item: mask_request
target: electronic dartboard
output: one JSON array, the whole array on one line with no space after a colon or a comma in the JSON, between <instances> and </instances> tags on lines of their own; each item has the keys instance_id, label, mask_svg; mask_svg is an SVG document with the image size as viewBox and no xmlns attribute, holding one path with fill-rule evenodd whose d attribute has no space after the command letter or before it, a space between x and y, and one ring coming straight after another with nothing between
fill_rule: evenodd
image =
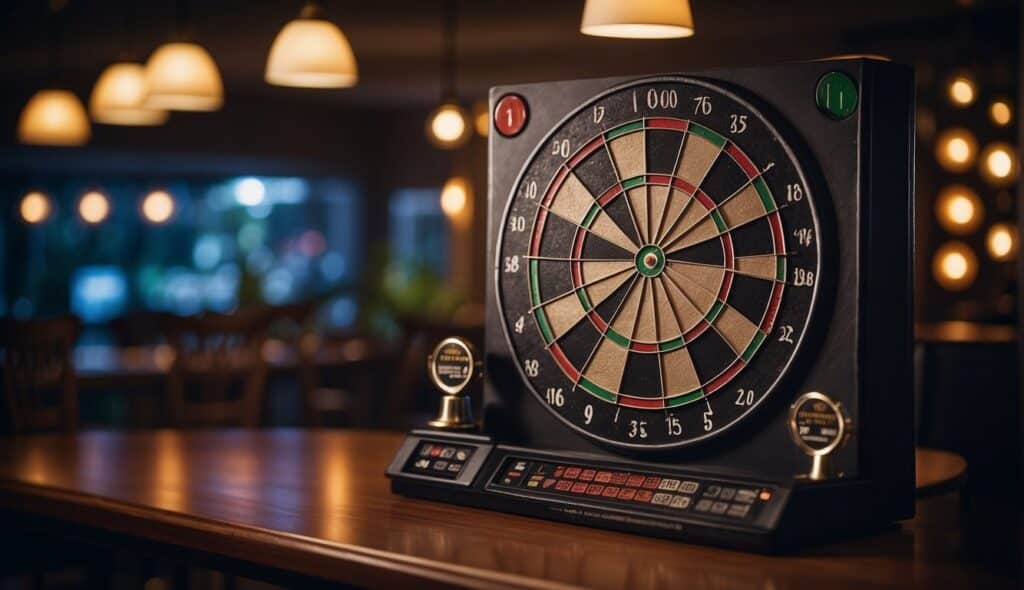
<instances>
[{"instance_id":1,"label":"electronic dartboard","mask_svg":"<svg viewBox=\"0 0 1024 590\"><path fill-rule=\"evenodd\" d=\"M913 505L912 385L910 375L913 128L913 73L907 68L879 60L841 59L741 70L521 85L492 89L488 252L493 271L488 289L481 432L467 433L454 428L413 431L389 470L395 492L645 534L769 551L853 533L909 516Z\"/></svg>"}]
</instances>

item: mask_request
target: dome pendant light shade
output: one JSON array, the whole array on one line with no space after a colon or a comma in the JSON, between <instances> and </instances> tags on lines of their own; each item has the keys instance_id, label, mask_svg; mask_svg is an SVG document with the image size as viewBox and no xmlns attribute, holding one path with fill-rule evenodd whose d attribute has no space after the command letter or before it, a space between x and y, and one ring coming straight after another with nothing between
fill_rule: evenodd
<instances>
[{"instance_id":1,"label":"dome pendant light shade","mask_svg":"<svg viewBox=\"0 0 1024 590\"><path fill-rule=\"evenodd\" d=\"M607 37L660 39L688 37L694 35L694 25L689 0L586 0L581 26L581 32L587 35Z\"/></svg>"},{"instance_id":2,"label":"dome pendant light shade","mask_svg":"<svg viewBox=\"0 0 1024 590\"><path fill-rule=\"evenodd\" d=\"M324 18L320 9L315 3L308 3L297 19L290 22L279 32L272 45L266 65L265 79L269 84L292 87L319 88L342 88L354 86L358 80L358 68L354 54L346 37L339 27Z\"/></svg>"},{"instance_id":3,"label":"dome pendant light shade","mask_svg":"<svg viewBox=\"0 0 1024 590\"><path fill-rule=\"evenodd\" d=\"M146 107L159 110L196 111L212 111L220 109L223 104L224 94L220 73L210 54L200 45L188 42L169 42L158 48L149 59L146 66Z\"/></svg>"},{"instance_id":4,"label":"dome pendant light shade","mask_svg":"<svg viewBox=\"0 0 1024 590\"><path fill-rule=\"evenodd\" d=\"M160 125L166 122L168 115L167 111L146 108L145 103L146 94L145 67L140 64L128 62L118 62L110 65L102 72L93 89L89 103L89 110L93 120L99 123L115 125L144 126Z\"/></svg>"},{"instance_id":5,"label":"dome pendant light shade","mask_svg":"<svg viewBox=\"0 0 1024 590\"><path fill-rule=\"evenodd\" d=\"M18 125L18 138L22 143L41 145L78 146L87 143L91 135L90 123L84 107L76 95L69 91L60 89L43 89L34 94L21 112Z\"/></svg>"}]
</instances>

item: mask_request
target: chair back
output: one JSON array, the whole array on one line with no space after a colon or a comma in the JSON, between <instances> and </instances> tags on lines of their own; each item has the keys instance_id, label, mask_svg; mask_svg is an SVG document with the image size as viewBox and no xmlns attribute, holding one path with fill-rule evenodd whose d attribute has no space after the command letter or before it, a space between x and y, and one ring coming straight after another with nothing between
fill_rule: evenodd
<instances>
[{"instance_id":1,"label":"chair back","mask_svg":"<svg viewBox=\"0 0 1024 590\"><path fill-rule=\"evenodd\" d=\"M171 419L176 426L218 426L230 424L255 427L261 424L267 368L262 353L268 317L266 308L256 307L229 314L207 313L190 317L164 316L164 332L175 353L168 384L168 396L171 408Z\"/></svg>"},{"instance_id":2,"label":"chair back","mask_svg":"<svg viewBox=\"0 0 1024 590\"><path fill-rule=\"evenodd\" d=\"M2 367L5 398L11 431L17 433L37 431L74 431L78 425L77 387L72 357L72 349L81 329L81 322L74 315L55 318L23 321L15 320L4 320L2 330Z\"/></svg>"}]
</instances>

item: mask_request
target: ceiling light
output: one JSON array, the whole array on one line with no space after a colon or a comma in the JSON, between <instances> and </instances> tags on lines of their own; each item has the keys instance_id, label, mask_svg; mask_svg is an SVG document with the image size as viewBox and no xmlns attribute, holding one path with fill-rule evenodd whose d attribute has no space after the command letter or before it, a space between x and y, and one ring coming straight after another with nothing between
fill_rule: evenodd
<instances>
[{"instance_id":1,"label":"ceiling light","mask_svg":"<svg viewBox=\"0 0 1024 590\"><path fill-rule=\"evenodd\" d=\"M442 189L440 200L442 210L453 222L461 225L468 221L469 206L472 189L467 178L459 176L454 176L447 181Z\"/></svg>"},{"instance_id":2,"label":"ceiling light","mask_svg":"<svg viewBox=\"0 0 1024 590\"><path fill-rule=\"evenodd\" d=\"M220 109L223 105L224 91L219 70L209 53L200 45L190 42L169 42L159 47L151 56L146 65L146 107L163 110L194 111L212 111Z\"/></svg>"},{"instance_id":3,"label":"ceiling light","mask_svg":"<svg viewBox=\"0 0 1024 590\"><path fill-rule=\"evenodd\" d=\"M175 202L171 194L164 190L153 190L146 195L143 199L141 207L143 217L148 221L157 225L165 223L172 217L175 211Z\"/></svg>"},{"instance_id":4,"label":"ceiling light","mask_svg":"<svg viewBox=\"0 0 1024 590\"><path fill-rule=\"evenodd\" d=\"M37 224L41 223L47 219L52 211L52 205L48 196L42 192L36 191L31 191L24 196L21 201L19 207L19 212L22 218L26 223L33 224Z\"/></svg>"},{"instance_id":5,"label":"ceiling light","mask_svg":"<svg viewBox=\"0 0 1024 590\"><path fill-rule=\"evenodd\" d=\"M948 85L948 95L951 102L954 106L963 107L969 106L975 102L977 95L976 83L970 75L963 73L959 73L950 78Z\"/></svg>"},{"instance_id":6,"label":"ceiling light","mask_svg":"<svg viewBox=\"0 0 1024 590\"><path fill-rule=\"evenodd\" d=\"M78 146L87 143L91 135L91 129L85 109L77 96L68 90L58 89L43 89L34 94L26 104L20 115L18 126L18 138L23 143L41 145Z\"/></svg>"},{"instance_id":7,"label":"ceiling light","mask_svg":"<svg viewBox=\"0 0 1024 590\"><path fill-rule=\"evenodd\" d=\"M461 106L453 102L448 102L438 107L428 118L427 131L428 138L437 146L446 149L454 149L466 143L470 137L471 133L467 114Z\"/></svg>"},{"instance_id":8,"label":"ceiling light","mask_svg":"<svg viewBox=\"0 0 1024 590\"><path fill-rule=\"evenodd\" d=\"M92 190L83 195L78 204L78 211L82 220L91 225L99 224L105 220L109 215L111 209L109 199L101 192L96 190Z\"/></svg>"},{"instance_id":9,"label":"ceiling light","mask_svg":"<svg viewBox=\"0 0 1024 590\"><path fill-rule=\"evenodd\" d=\"M265 79L268 83L281 86L315 88L340 88L354 86L358 79L357 63L349 42L339 27L324 18L323 11L316 2L308 2L302 10L298 18L290 22L279 32L272 45L266 66Z\"/></svg>"},{"instance_id":10,"label":"ceiling light","mask_svg":"<svg viewBox=\"0 0 1024 590\"><path fill-rule=\"evenodd\" d=\"M146 68L140 64L129 62L118 62L110 65L100 75L92 91L89 102L89 110L93 120L99 123L117 125L142 126L160 125L166 122L168 115L166 111L147 108L145 104L146 94Z\"/></svg>"},{"instance_id":11,"label":"ceiling light","mask_svg":"<svg viewBox=\"0 0 1024 590\"><path fill-rule=\"evenodd\" d=\"M980 159L980 170L984 179L991 184L998 187L1011 185L1016 181L1019 170L1019 160L1015 149L1012 145L1002 142L997 142L987 146L982 153Z\"/></svg>"},{"instance_id":12,"label":"ceiling light","mask_svg":"<svg viewBox=\"0 0 1024 590\"><path fill-rule=\"evenodd\" d=\"M1012 108L1010 102L1005 99L997 99L990 104L989 111L989 116L993 124L1001 127L1008 126L1012 121Z\"/></svg>"},{"instance_id":13,"label":"ceiling light","mask_svg":"<svg viewBox=\"0 0 1024 590\"><path fill-rule=\"evenodd\" d=\"M977 141L971 132L963 128L953 128L942 132L938 137L936 143L936 158L943 167L952 172L966 172L973 164L977 154Z\"/></svg>"},{"instance_id":14,"label":"ceiling light","mask_svg":"<svg viewBox=\"0 0 1024 590\"><path fill-rule=\"evenodd\" d=\"M603 37L659 39L688 37L694 35L694 24L689 0L587 0L584 7L583 16L580 29L583 34Z\"/></svg>"},{"instance_id":15,"label":"ceiling light","mask_svg":"<svg viewBox=\"0 0 1024 590\"><path fill-rule=\"evenodd\" d=\"M971 286L977 276L978 268L977 258L969 246L961 242L956 241L946 243L937 250L934 256L932 267L934 277L941 286L950 291L961 291Z\"/></svg>"},{"instance_id":16,"label":"ceiling light","mask_svg":"<svg viewBox=\"0 0 1024 590\"><path fill-rule=\"evenodd\" d=\"M993 225L989 230L986 239L986 246L989 253L992 258L998 261L1004 261L1012 259L1017 253L1018 244L1016 227L1009 223L1001 222Z\"/></svg>"},{"instance_id":17,"label":"ceiling light","mask_svg":"<svg viewBox=\"0 0 1024 590\"><path fill-rule=\"evenodd\" d=\"M940 192L936 202L936 216L940 225L949 232L960 235L967 234L977 229L983 219L984 209L982 203L975 191L963 185L952 185L945 188Z\"/></svg>"}]
</instances>

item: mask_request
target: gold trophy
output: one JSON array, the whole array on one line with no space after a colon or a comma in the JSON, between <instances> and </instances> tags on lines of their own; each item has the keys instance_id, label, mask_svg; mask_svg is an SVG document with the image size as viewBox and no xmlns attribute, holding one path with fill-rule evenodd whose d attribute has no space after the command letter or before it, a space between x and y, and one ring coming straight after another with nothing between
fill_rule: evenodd
<instances>
[{"instance_id":1,"label":"gold trophy","mask_svg":"<svg viewBox=\"0 0 1024 590\"><path fill-rule=\"evenodd\" d=\"M450 337L441 341L428 358L428 373L433 384L444 393L438 416L427 424L433 428L447 430L470 430L478 428L473 417L471 401L468 392L469 386L480 374L481 363L471 343L464 339L456 337Z\"/></svg>"},{"instance_id":2,"label":"gold trophy","mask_svg":"<svg viewBox=\"0 0 1024 590\"><path fill-rule=\"evenodd\" d=\"M847 443L853 432L852 421L846 416L840 404L821 392L809 392L803 394L791 405L789 415L789 429L795 443L801 450L812 458L811 470L805 478L816 481L837 477L830 460L830 455Z\"/></svg>"}]
</instances>

